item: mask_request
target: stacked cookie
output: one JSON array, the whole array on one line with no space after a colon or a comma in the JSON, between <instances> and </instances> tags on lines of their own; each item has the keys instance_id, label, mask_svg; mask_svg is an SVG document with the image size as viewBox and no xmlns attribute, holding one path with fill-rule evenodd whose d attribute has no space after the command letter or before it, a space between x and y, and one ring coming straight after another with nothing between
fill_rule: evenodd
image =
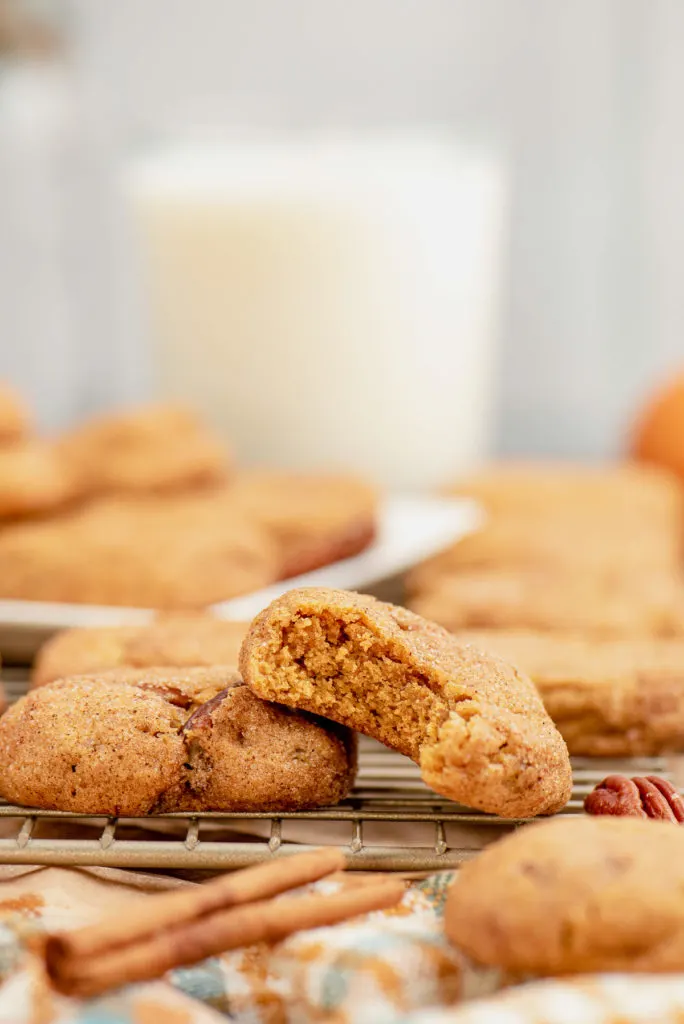
<instances>
[{"instance_id":1,"label":"stacked cookie","mask_svg":"<svg viewBox=\"0 0 684 1024\"><path fill-rule=\"evenodd\" d=\"M407 580L410 607L452 630L462 642L500 654L530 674L573 754L599 756L651 754L684 748L684 593L680 575L683 498L681 484L662 470L630 463L595 468L536 464L498 466L452 488L454 492L474 496L488 515L481 530L411 571Z\"/></svg>"},{"instance_id":2,"label":"stacked cookie","mask_svg":"<svg viewBox=\"0 0 684 1024\"><path fill-rule=\"evenodd\" d=\"M375 538L377 498L374 489L355 477L325 475L308 477L280 472L236 470L222 444L190 410L170 404L159 404L99 417L50 442L30 436L29 420L16 396L4 388L0 393L0 597L7 598L192 610L251 591L361 551Z\"/></svg>"},{"instance_id":3,"label":"stacked cookie","mask_svg":"<svg viewBox=\"0 0 684 1024\"><path fill-rule=\"evenodd\" d=\"M353 781L356 754L351 730L362 731L417 761L426 782L438 793L476 808L512 818L557 812L569 798L572 780L567 749L530 680L502 660L458 643L447 631L401 608L348 592L308 589L291 591L268 607L250 626L195 616L169 616L148 627L69 631L50 640L36 661L31 691L0 719L0 794L12 802L86 813L129 815L172 810L283 810L334 803L348 793Z\"/></svg>"}]
</instances>

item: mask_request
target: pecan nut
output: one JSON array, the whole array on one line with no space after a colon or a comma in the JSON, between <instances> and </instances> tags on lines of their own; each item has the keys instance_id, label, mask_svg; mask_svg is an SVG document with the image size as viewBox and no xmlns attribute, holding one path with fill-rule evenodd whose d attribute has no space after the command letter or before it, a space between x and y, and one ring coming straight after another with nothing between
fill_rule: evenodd
<instances>
[{"instance_id":1,"label":"pecan nut","mask_svg":"<svg viewBox=\"0 0 684 1024\"><path fill-rule=\"evenodd\" d=\"M584 809L588 814L597 815L631 816L669 821L675 823L684 822L684 800L672 784L668 781L657 776L637 777L629 778L623 775L612 775L607 777L585 798Z\"/></svg>"}]
</instances>

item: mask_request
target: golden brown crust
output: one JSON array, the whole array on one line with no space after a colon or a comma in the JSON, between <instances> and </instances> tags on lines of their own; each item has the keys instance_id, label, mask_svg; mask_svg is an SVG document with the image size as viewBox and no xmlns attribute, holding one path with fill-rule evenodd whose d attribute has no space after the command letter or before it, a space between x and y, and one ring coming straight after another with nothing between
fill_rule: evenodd
<instances>
[{"instance_id":1,"label":"golden brown crust","mask_svg":"<svg viewBox=\"0 0 684 1024\"><path fill-rule=\"evenodd\" d=\"M0 792L9 802L75 812L131 816L174 810L288 810L334 803L346 796L353 783L356 756L352 738L338 727L261 701L250 692L231 669L217 666L211 668L124 670L60 680L35 690L19 701L0 720Z\"/></svg>"},{"instance_id":2,"label":"golden brown crust","mask_svg":"<svg viewBox=\"0 0 684 1024\"><path fill-rule=\"evenodd\" d=\"M563 807L571 792L571 771L565 744L548 717L534 686L526 677L498 659L459 644L445 630L404 610L362 595L316 588L290 591L255 618L240 652L240 670L247 684L262 697L317 713L370 735L418 761L425 781L436 791L468 805L510 817L553 812Z\"/></svg>"},{"instance_id":3,"label":"golden brown crust","mask_svg":"<svg viewBox=\"0 0 684 1024\"><path fill-rule=\"evenodd\" d=\"M61 439L60 449L64 458L81 481L84 490L90 494L162 491L222 483L228 478L230 466L228 455L224 447L188 408L171 404L151 404L139 408L100 417L80 426Z\"/></svg>"},{"instance_id":4,"label":"golden brown crust","mask_svg":"<svg viewBox=\"0 0 684 1024\"><path fill-rule=\"evenodd\" d=\"M5 383L0 381L0 444L5 444L9 442L15 442L27 436L31 427L31 418L23 401L15 391Z\"/></svg>"},{"instance_id":5,"label":"golden brown crust","mask_svg":"<svg viewBox=\"0 0 684 1024\"><path fill-rule=\"evenodd\" d=\"M208 495L202 494L161 498L103 499L67 515L50 520L13 525L0 533L0 597L178 609L194 609L263 587L274 580L277 572L277 553L270 538L262 530Z\"/></svg>"},{"instance_id":6,"label":"golden brown crust","mask_svg":"<svg viewBox=\"0 0 684 1024\"><path fill-rule=\"evenodd\" d=\"M252 470L240 473L227 493L240 509L271 533L279 547L281 558L279 577L283 579L299 575L343 558L350 557L365 549L375 539L378 498L377 491L364 481L352 476L311 475L263 470Z\"/></svg>"},{"instance_id":7,"label":"golden brown crust","mask_svg":"<svg viewBox=\"0 0 684 1024\"><path fill-rule=\"evenodd\" d=\"M40 686L59 678L109 670L119 667L184 666L201 666L222 665L237 668L239 649L248 627L247 623L220 620L204 614L171 614L146 626L84 628L61 631L49 639L40 649L32 668L31 687Z\"/></svg>"},{"instance_id":8,"label":"golden brown crust","mask_svg":"<svg viewBox=\"0 0 684 1024\"><path fill-rule=\"evenodd\" d=\"M579 756L643 756L684 749L684 640L652 638L633 638L605 640L571 636L558 636L532 632L491 630L456 634L459 641L493 653L520 667L535 683L549 713L567 742L570 753Z\"/></svg>"},{"instance_id":9,"label":"golden brown crust","mask_svg":"<svg viewBox=\"0 0 684 1024\"><path fill-rule=\"evenodd\" d=\"M684 889L684 830L670 823L630 818L562 818L526 827L492 845L459 871L447 898L445 926L448 937L476 962L500 967L512 972L544 976L611 971L648 972L682 971L684 967L684 919L678 897Z\"/></svg>"}]
</instances>

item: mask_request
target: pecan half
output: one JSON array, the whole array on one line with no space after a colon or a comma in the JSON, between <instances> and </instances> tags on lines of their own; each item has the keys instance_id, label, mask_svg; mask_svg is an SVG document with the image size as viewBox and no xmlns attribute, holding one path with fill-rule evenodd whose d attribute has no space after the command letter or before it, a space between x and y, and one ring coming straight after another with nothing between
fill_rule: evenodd
<instances>
[{"instance_id":1,"label":"pecan half","mask_svg":"<svg viewBox=\"0 0 684 1024\"><path fill-rule=\"evenodd\" d=\"M657 776L637 777L629 778L623 775L612 775L607 777L585 798L584 809L588 814L597 815L632 816L670 821L674 823L684 823L684 800L672 784L666 780Z\"/></svg>"}]
</instances>

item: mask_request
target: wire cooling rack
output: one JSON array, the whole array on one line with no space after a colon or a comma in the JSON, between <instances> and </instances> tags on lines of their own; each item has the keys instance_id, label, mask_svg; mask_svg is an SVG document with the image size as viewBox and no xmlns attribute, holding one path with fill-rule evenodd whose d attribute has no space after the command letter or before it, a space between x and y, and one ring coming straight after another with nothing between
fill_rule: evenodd
<instances>
[{"instance_id":1,"label":"wire cooling rack","mask_svg":"<svg viewBox=\"0 0 684 1024\"><path fill-rule=\"evenodd\" d=\"M120 819L33 809L0 803L0 863L19 864L103 866L152 870L225 870L248 866L274 857L296 853L311 845L337 845L345 851L349 869L369 871L428 872L452 868L476 855L482 847L528 819L508 820L470 810L436 795L423 784L416 764L364 737L360 738L358 778L351 796L335 807L284 813L172 813L145 818ZM574 794L562 814L581 814L584 796L598 782L612 772L667 775L667 762L659 757L625 761L574 759ZM17 698L26 688L24 672L4 679L10 700Z\"/></svg>"}]
</instances>

